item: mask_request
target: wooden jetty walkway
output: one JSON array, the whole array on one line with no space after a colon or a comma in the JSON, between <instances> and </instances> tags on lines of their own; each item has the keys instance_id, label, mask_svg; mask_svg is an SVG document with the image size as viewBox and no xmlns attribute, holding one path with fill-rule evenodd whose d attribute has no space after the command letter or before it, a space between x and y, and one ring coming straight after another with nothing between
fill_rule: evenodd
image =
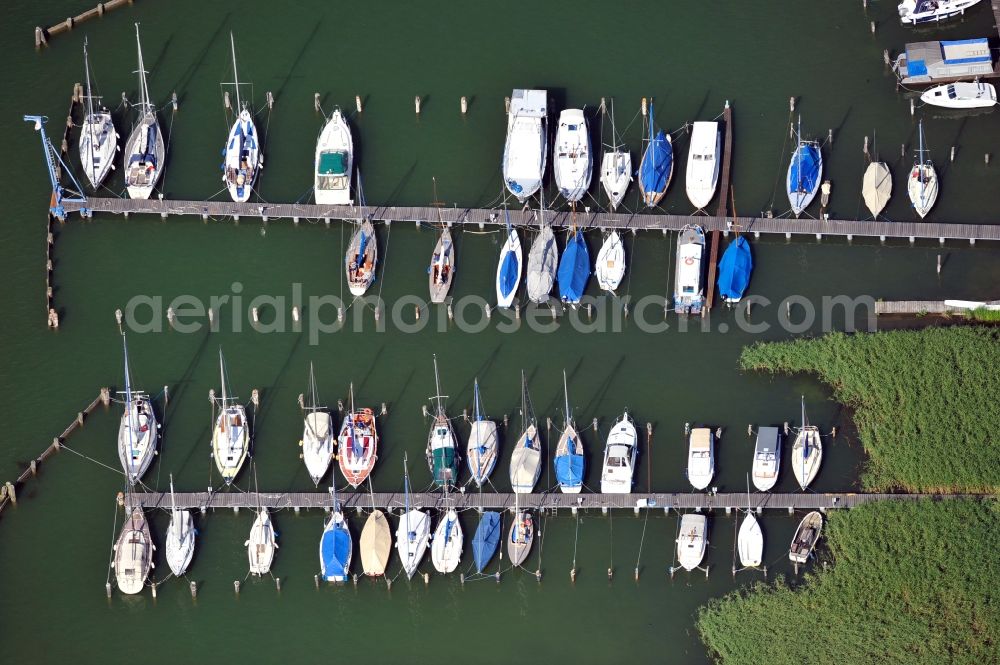
<instances>
[{"instance_id":1,"label":"wooden jetty walkway","mask_svg":"<svg viewBox=\"0 0 1000 665\"><path fill-rule=\"evenodd\" d=\"M995 310L1000 309L1000 301L991 301L979 303L975 303L964 301L944 301L876 301L876 315L968 315L978 307Z\"/></svg>"},{"instance_id":2,"label":"wooden jetty walkway","mask_svg":"<svg viewBox=\"0 0 1000 665\"><path fill-rule=\"evenodd\" d=\"M35 27L34 32L34 39L35 47L47 46L49 38L58 34L71 31L75 26L92 18L103 17L104 13L125 5L132 5L134 0L109 0L105 2L99 2L96 6L73 17L68 18L47 28Z\"/></svg>"},{"instance_id":3,"label":"wooden jetty walkway","mask_svg":"<svg viewBox=\"0 0 1000 665\"><path fill-rule=\"evenodd\" d=\"M553 492L516 495L519 508L543 509L620 509L730 510L747 507L748 498L746 492L728 493L696 493L570 494ZM334 496L328 492L295 492L281 493L226 491L206 492L176 493L174 499L178 508L206 511L210 509L255 509L263 507L273 510L331 509ZM755 493L750 495L750 504L758 509L801 510L847 509L875 501L912 501L932 497L952 497L960 495L941 495L890 493L804 493ZM434 509L453 507L457 509L514 509L516 496L512 493L476 492L470 491L445 494L438 492L410 493L410 506ZM374 506L385 509L402 509L406 503L403 492L356 492L338 492L337 501L345 509L369 510ZM126 507L170 508L171 498L169 492L130 492L121 498Z\"/></svg>"}]
</instances>

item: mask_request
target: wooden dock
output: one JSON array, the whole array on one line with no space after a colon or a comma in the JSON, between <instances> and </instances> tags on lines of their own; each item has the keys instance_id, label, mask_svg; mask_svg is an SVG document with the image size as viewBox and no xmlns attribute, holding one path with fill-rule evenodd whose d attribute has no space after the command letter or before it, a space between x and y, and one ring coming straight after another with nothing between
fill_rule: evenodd
<instances>
[{"instance_id":1,"label":"wooden dock","mask_svg":"<svg viewBox=\"0 0 1000 665\"><path fill-rule=\"evenodd\" d=\"M47 46L49 38L64 32L69 32L77 25L93 18L103 17L104 13L125 5L131 5L134 0L109 0L105 2L99 2L96 6L73 17L68 18L47 28L35 27L34 32L34 39L35 47Z\"/></svg>"},{"instance_id":2,"label":"wooden dock","mask_svg":"<svg viewBox=\"0 0 1000 665\"><path fill-rule=\"evenodd\" d=\"M724 493L565 494L558 492L517 495L517 506L521 508L542 509L597 509L730 510L747 507L748 498L746 492ZM262 507L272 510L331 509L334 497L328 492L295 492L283 493L224 491L175 493L177 508L205 511L209 509L255 509ZM876 501L913 501L925 498L941 498L961 495L944 495L873 493L756 493L750 495L750 504L758 509L799 510L824 510L848 508ZM515 507L515 495L511 493L477 492L450 492L447 496L440 492L410 493L410 505L426 509L511 509ZM338 492L337 501L345 509L366 510L374 506L391 511L405 507L404 492L361 492ZM132 492L120 497L126 507L169 508L171 501L169 492Z\"/></svg>"},{"instance_id":3,"label":"wooden dock","mask_svg":"<svg viewBox=\"0 0 1000 665\"><path fill-rule=\"evenodd\" d=\"M968 315L979 307L992 310L1000 309L1000 301L975 302L968 301L876 301L876 315Z\"/></svg>"}]
</instances>

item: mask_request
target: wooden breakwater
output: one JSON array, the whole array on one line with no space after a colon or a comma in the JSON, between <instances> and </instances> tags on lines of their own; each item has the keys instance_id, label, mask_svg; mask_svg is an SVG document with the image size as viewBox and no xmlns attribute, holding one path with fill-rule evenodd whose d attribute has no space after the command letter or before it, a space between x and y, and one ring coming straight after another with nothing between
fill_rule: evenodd
<instances>
[{"instance_id":1,"label":"wooden breakwater","mask_svg":"<svg viewBox=\"0 0 1000 665\"><path fill-rule=\"evenodd\" d=\"M102 17L107 12L125 5L132 5L134 0L109 0L105 2L99 2L96 6L81 13L45 28L38 26L34 28L34 39L35 47L47 46L50 38L64 32L69 32L77 25L94 18Z\"/></svg>"},{"instance_id":2,"label":"wooden breakwater","mask_svg":"<svg viewBox=\"0 0 1000 665\"><path fill-rule=\"evenodd\" d=\"M17 505L17 493L24 485L28 479L36 476L41 465L50 457L59 451L63 444L77 429L82 427L90 413L100 405L106 408L110 405L110 388L103 387L96 398L82 411L77 413L76 418L42 451L40 455L30 461L26 469L12 482L8 481L0 489L0 514L8 504Z\"/></svg>"}]
</instances>

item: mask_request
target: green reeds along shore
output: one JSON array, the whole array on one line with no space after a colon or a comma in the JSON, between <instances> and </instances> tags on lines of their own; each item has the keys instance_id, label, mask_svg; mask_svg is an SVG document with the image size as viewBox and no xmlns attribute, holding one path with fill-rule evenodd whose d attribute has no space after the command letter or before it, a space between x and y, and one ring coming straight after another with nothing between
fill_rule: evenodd
<instances>
[{"instance_id":1,"label":"green reeds along shore","mask_svg":"<svg viewBox=\"0 0 1000 665\"><path fill-rule=\"evenodd\" d=\"M837 400L853 409L858 433L868 457L862 477L864 489L878 491L1000 493L1000 436L1000 329L980 326L956 326L920 330L847 335L838 332L820 338L757 344L744 349L740 359L741 368L779 373L810 372L832 386Z\"/></svg>"},{"instance_id":2,"label":"green reeds along shore","mask_svg":"<svg viewBox=\"0 0 1000 665\"><path fill-rule=\"evenodd\" d=\"M758 583L750 591L736 592L710 602L699 611L697 628L714 658L726 665L767 663L771 665L892 663L898 665L937 663L995 663L1000 645L1000 600L995 591L1000 572L1000 528L1000 502L995 500L929 499L911 503L884 502L830 514L825 530L827 544L821 548L820 558L834 563L828 570L808 573L802 585L794 589L781 580L774 584Z\"/></svg>"}]
</instances>

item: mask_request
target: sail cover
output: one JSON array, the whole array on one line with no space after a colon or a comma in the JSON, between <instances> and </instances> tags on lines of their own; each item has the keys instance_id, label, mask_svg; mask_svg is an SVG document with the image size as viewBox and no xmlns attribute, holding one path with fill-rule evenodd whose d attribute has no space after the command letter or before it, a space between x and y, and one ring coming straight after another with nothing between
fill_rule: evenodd
<instances>
[{"instance_id":1,"label":"sail cover","mask_svg":"<svg viewBox=\"0 0 1000 665\"><path fill-rule=\"evenodd\" d=\"M518 258L516 252L505 247L505 253L502 265L500 271L500 284L501 292L505 297L509 295L517 285L519 274Z\"/></svg>"},{"instance_id":2,"label":"sail cover","mask_svg":"<svg viewBox=\"0 0 1000 665\"><path fill-rule=\"evenodd\" d=\"M640 169L640 180L643 191L648 192L661 192L665 190L667 184L667 180L672 169L672 144L668 141L664 132L661 129L647 147Z\"/></svg>"},{"instance_id":3,"label":"sail cover","mask_svg":"<svg viewBox=\"0 0 1000 665\"><path fill-rule=\"evenodd\" d=\"M473 539L473 549L477 572L481 574L496 552L501 535L500 518L499 512L485 511L482 516Z\"/></svg>"},{"instance_id":4,"label":"sail cover","mask_svg":"<svg viewBox=\"0 0 1000 665\"><path fill-rule=\"evenodd\" d=\"M359 246L357 254L359 258L359 262L363 260L365 253L368 241L368 236L362 230L360 233L360 239Z\"/></svg>"},{"instance_id":5,"label":"sail cover","mask_svg":"<svg viewBox=\"0 0 1000 665\"><path fill-rule=\"evenodd\" d=\"M815 145L810 143L801 143L793 155L788 173L787 187L789 194L814 192L819 184L820 160L819 148Z\"/></svg>"},{"instance_id":6,"label":"sail cover","mask_svg":"<svg viewBox=\"0 0 1000 665\"><path fill-rule=\"evenodd\" d=\"M554 463L557 480L560 485L567 486L577 486L582 485L583 480L584 460L583 456L579 454L570 453L556 457Z\"/></svg>"},{"instance_id":7,"label":"sail cover","mask_svg":"<svg viewBox=\"0 0 1000 665\"><path fill-rule=\"evenodd\" d=\"M351 548L351 538L342 522L337 522L323 533L321 544L321 554L324 577L330 581L336 581L344 579L347 574L346 566L350 556Z\"/></svg>"},{"instance_id":8,"label":"sail cover","mask_svg":"<svg viewBox=\"0 0 1000 665\"><path fill-rule=\"evenodd\" d=\"M455 480L455 475L454 471L456 459L454 447L441 447L433 450L432 454L433 474L435 482L442 483Z\"/></svg>"},{"instance_id":9,"label":"sail cover","mask_svg":"<svg viewBox=\"0 0 1000 665\"><path fill-rule=\"evenodd\" d=\"M588 249L581 232L577 230L569 240L560 262L557 275L561 300L568 303L578 303L583 295L590 273L590 263Z\"/></svg>"},{"instance_id":10,"label":"sail cover","mask_svg":"<svg viewBox=\"0 0 1000 665\"><path fill-rule=\"evenodd\" d=\"M719 264L718 286L722 297L728 300L740 300L748 285L753 265L749 245L743 236L738 236L735 241L728 246Z\"/></svg>"}]
</instances>

